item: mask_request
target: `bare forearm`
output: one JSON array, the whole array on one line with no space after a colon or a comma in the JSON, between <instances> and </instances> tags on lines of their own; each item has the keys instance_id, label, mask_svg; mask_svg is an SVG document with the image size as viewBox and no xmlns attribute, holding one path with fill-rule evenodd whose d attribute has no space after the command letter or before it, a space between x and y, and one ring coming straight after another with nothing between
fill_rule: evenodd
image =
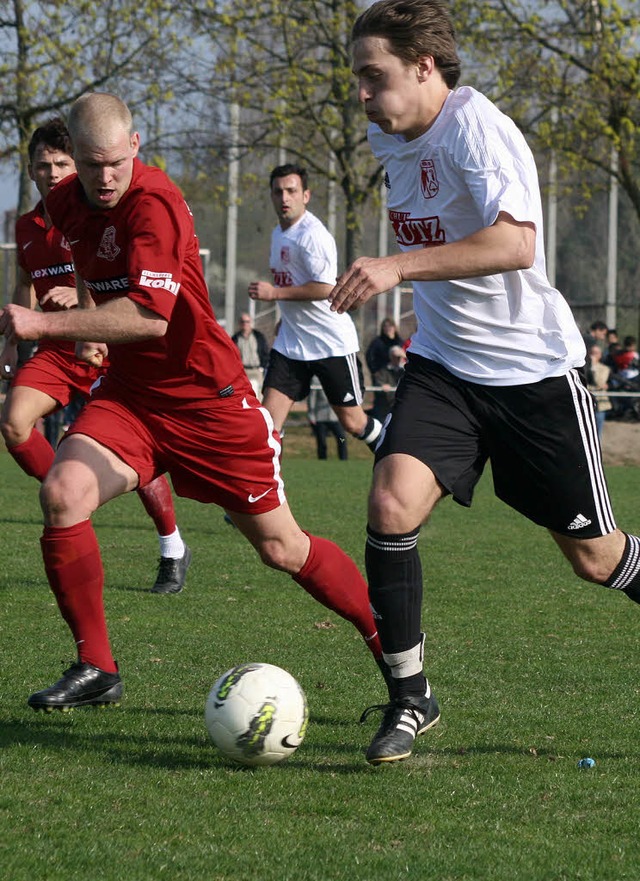
<instances>
[{"instance_id":1,"label":"bare forearm","mask_svg":"<svg viewBox=\"0 0 640 881\"><path fill-rule=\"evenodd\" d=\"M302 301L306 300L310 301L321 300L326 300L332 289L332 285L316 282L308 282L301 286L275 287L276 296L275 299L281 300Z\"/></svg>"},{"instance_id":2,"label":"bare forearm","mask_svg":"<svg viewBox=\"0 0 640 881\"><path fill-rule=\"evenodd\" d=\"M97 340L107 343L129 343L162 336L166 331L167 322L148 310L138 306L128 299L120 299L110 301L96 308L88 308L66 313L53 313L46 316L49 320L47 336L78 341Z\"/></svg>"},{"instance_id":3,"label":"bare forearm","mask_svg":"<svg viewBox=\"0 0 640 881\"><path fill-rule=\"evenodd\" d=\"M82 342L92 340L108 343L128 343L161 337L166 333L167 321L127 298L118 298L93 309L75 309L61 312L41 313L9 306L0 314L0 331L12 340L65 339Z\"/></svg>"},{"instance_id":4,"label":"bare forearm","mask_svg":"<svg viewBox=\"0 0 640 881\"><path fill-rule=\"evenodd\" d=\"M485 276L523 269L531 266L534 254L530 228L501 225L484 228L461 241L434 247L409 251L396 255L398 270L402 280L411 281L434 281Z\"/></svg>"},{"instance_id":5,"label":"bare forearm","mask_svg":"<svg viewBox=\"0 0 640 881\"><path fill-rule=\"evenodd\" d=\"M277 287L268 282L256 281L250 284L248 288L249 295L253 300L272 301L278 300L299 301L327 300L333 285L311 281L299 286L293 286Z\"/></svg>"}]
</instances>

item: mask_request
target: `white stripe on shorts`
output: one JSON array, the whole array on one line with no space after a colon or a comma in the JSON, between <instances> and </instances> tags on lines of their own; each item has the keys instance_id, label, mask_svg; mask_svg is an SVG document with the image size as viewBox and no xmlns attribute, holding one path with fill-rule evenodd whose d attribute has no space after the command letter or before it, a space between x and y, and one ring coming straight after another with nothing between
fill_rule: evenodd
<instances>
[{"instance_id":1,"label":"white stripe on shorts","mask_svg":"<svg viewBox=\"0 0 640 881\"><path fill-rule=\"evenodd\" d=\"M362 405L363 401L363 396L359 376L357 360L357 353L352 353L345 356L347 363L352 383L355 398L358 405Z\"/></svg>"},{"instance_id":2,"label":"white stripe on shorts","mask_svg":"<svg viewBox=\"0 0 640 881\"><path fill-rule=\"evenodd\" d=\"M272 451L273 477L277 484L276 492L281 505L286 503L286 497L284 483L281 474L281 458L282 446L273 434L275 428L272 416L266 408L260 406L256 408L261 414L265 422L267 431L267 443ZM243 408L248 409L253 408L245 398L242 403Z\"/></svg>"},{"instance_id":3,"label":"white stripe on shorts","mask_svg":"<svg viewBox=\"0 0 640 881\"><path fill-rule=\"evenodd\" d=\"M603 535L614 531L616 526L603 472L602 459L595 418L595 411L590 393L581 380L578 371L572 369L567 374L567 378L574 402L576 416L581 435L591 483L595 508L599 526Z\"/></svg>"}]
</instances>

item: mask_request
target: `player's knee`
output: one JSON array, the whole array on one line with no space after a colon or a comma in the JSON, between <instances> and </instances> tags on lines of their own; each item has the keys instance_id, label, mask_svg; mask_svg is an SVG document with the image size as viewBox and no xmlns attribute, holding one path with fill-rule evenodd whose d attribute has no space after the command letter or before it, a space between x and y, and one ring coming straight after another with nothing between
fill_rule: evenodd
<instances>
[{"instance_id":1,"label":"player's knee","mask_svg":"<svg viewBox=\"0 0 640 881\"><path fill-rule=\"evenodd\" d=\"M602 561L589 556L590 557L579 557L571 561L574 573L580 578L585 581L596 584L605 584L611 574L609 570L604 566Z\"/></svg>"},{"instance_id":2,"label":"player's knee","mask_svg":"<svg viewBox=\"0 0 640 881\"><path fill-rule=\"evenodd\" d=\"M396 493L387 488L374 486L371 491L369 499L369 522L376 531L382 534L402 534L416 527L416 523L411 521L406 507Z\"/></svg>"},{"instance_id":3,"label":"player's knee","mask_svg":"<svg viewBox=\"0 0 640 881\"><path fill-rule=\"evenodd\" d=\"M0 431L7 446L15 446L27 440L31 430L32 426L29 426L28 431L26 426L22 425L20 421L15 419L10 413L3 413L0 417Z\"/></svg>"},{"instance_id":4,"label":"player's knee","mask_svg":"<svg viewBox=\"0 0 640 881\"><path fill-rule=\"evenodd\" d=\"M77 490L73 483L63 476L49 473L42 484L40 490L40 502L45 518L45 522L50 524L54 522L64 520L79 507L79 501ZM82 512L87 516L93 512Z\"/></svg>"},{"instance_id":5,"label":"player's knee","mask_svg":"<svg viewBox=\"0 0 640 881\"><path fill-rule=\"evenodd\" d=\"M271 568L293 574L299 572L308 557L309 549L309 541L301 531L298 535L270 538L265 540L256 548L263 562Z\"/></svg>"},{"instance_id":6,"label":"player's knee","mask_svg":"<svg viewBox=\"0 0 640 881\"><path fill-rule=\"evenodd\" d=\"M343 428L349 433L356 437L360 436L364 430L367 424L367 417L360 408L343 408L340 415L340 422Z\"/></svg>"},{"instance_id":7,"label":"player's knee","mask_svg":"<svg viewBox=\"0 0 640 881\"><path fill-rule=\"evenodd\" d=\"M274 569L284 571L291 571L288 551L284 544L278 540L269 540L262 543L258 549L259 554L264 564Z\"/></svg>"}]
</instances>

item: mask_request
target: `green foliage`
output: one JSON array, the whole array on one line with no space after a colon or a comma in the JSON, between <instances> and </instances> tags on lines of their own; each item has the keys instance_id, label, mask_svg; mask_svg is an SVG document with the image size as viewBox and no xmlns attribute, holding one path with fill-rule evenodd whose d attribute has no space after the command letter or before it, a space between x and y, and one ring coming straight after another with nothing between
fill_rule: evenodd
<instances>
[{"instance_id":1,"label":"green foliage","mask_svg":"<svg viewBox=\"0 0 640 881\"><path fill-rule=\"evenodd\" d=\"M12 15L7 12L2 19L0 31L0 130L5 146L0 155L20 154L21 179L18 212L23 213L30 205L31 186L27 174L26 147L33 128L46 117L64 113L78 96L87 91L122 91L134 111L139 111L171 92L163 90L164 57L175 51L179 39L167 25L176 21L174 4L168 0L105 0L99 4L81 0L61 3L48 0L12 0ZM183 35L180 41L183 46L187 39Z\"/></svg>"},{"instance_id":2,"label":"green foliage","mask_svg":"<svg viewBox=\"0 0 640 881\"><path fill-rule=\"evenodd\" d=\"M10 881L77 881L98 876L105 881L156 881L166 876L179 881L364 881L411 878L426 873L443 881L635 881L640 871L637 825L638 762L636 649L639 610L620 595L577 582L546 535L493 499L489 475L481 483L471 512L445 501L420 536L424 566L428 671L444 712L439 726L418 742L413 758L395 767L371 769L362 758L375 724L357 725L361 709L384 698L376 669L354 629L313 602L287 576L267 569L217 509L178 499L179 524L195 555L186 590L177 597L156 597L144 590L152 583L157 540L137 498L132 494L107 504L94 518L106 568L105 603L126 689L122 708L46 715L33 713L24 702L30 691L53 682L73 647L44 580L38 544L41 529L35 482L22 474L7 454L0 453L3 541L0 547L0 865ZM312 717L304 746L283 765L263 770L240 770L222 760L208 741L203 720L204 699L218 675L238 661L263 660L287 667L304 685ZM370 459L319 461L289 456L285 446L284 474L291 503L303 527L339 541L361 566ZM608 476L621 525L638 533L639 469L613 468ZM593 771L579 771L577 761L588 754L597 761Z\"/></svg>"},{"instance_id":3,"label":"green foliage","mask_svg":"<svg viewBox=\"0 0 640 881\"><path fill-rule=\"evenodd\" d=\"M194 23L198 31L216 46L210 86L212 91L223 90L243 108L243 146L273 153L283 148L288 156L305 163L315 178L324 178L340 186L345 204L347 233L345 249L347 263L356 253L362 230L362 209L377 188L379 174L365 141L365 119L356 97L348 45L350 28L362 5L352 0L263 0L257 3L239 2L217 8L194 6Z\"/></svg>"},{"instance_id":4,"label":"green foliage","mask_svg":"<svg viewBox=\"0 0 640 881\"><path fill-rule=\"evenodd\" d=\"M523 0L462 0L453 4L462 44L471 57L480 61L478 71L481 87L512 115L539 150L555 150L564 162L564 171L592 172L596 169L610 175L612 149L619 155L618 179L640 219L640 55L638 51L640 20L636 3L611 0L557 0L534 6ZM587 182L591 193L599 178L592 174Z\"/></svg>"}]
</instances>

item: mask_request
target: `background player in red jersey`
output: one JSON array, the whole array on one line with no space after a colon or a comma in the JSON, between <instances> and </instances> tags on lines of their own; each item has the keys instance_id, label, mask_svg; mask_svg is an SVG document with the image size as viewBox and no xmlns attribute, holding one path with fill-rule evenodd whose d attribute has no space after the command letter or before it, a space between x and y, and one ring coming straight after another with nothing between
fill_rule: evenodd
<instances>
[{"instance_id":1,"label":"background player in red jersey","mask_svg":"<svg viewBox=\"0 0 640 881\"><path fill-rule=\"evenodd\" d=\"M62 614L78 646L78 660L54 686L32 695L28 702L35 710L118 702L123 684L111 651L102 600L103 576L100 552L90 518L94 510L111 499L169 471L177 494L222 506L268 565L289 573L310 595L357 626L377 661L381 651L365 583L355 564L332 542L304 533L289 510L280 471L280 442L269 413L254 396L235 344L213 316L191 216L180 191L163 172L138 161L139 135L133 131L130 111L117 96L93 93L82 96L72 107L68 122L78 174L65 179L49 193L46 209L72 246L81 304L96 307L42 314L10 304L0 314L0 332L12 339L69 339L84 343L88 352L104 352L109 345L110 369L61 443L41 491L45 525L41 543L46 573Z\"/></svg>"},{"instance_id":2,"label":"background player in red jersey","mask_svg":"<svg viewBox=\"0 0 640 881\"><path fill-rule=\"evenodd\" d=\"M44 312L73 309L78 301L70 246L61 232L54 227L44 204L49 191L60 181L75 171L69 135L63 120L55 116L35 130L29 144L29 172L42 199L36 207L19 218L16 224L18 276L13 302L27 308L35 307L36 301ZM102 353L93 365L76 358L74 342L57 340L40 342L36 355L18 370L18 346L8 340L0 357L0 376L13 379L0 418L0 426L8 451L27 474L43 481L54 459L54 451L48 441L35 427L39 419L67 405L76 393L87 400L91 388L101 375ZM177 525L170 487L165 477L161 476L139 492L140 499L156 526L160 544L160 563L155 583L151 589L155 593L177 593L183 589L191 554L182 539Z\"/></svg>"}]
</instances>

